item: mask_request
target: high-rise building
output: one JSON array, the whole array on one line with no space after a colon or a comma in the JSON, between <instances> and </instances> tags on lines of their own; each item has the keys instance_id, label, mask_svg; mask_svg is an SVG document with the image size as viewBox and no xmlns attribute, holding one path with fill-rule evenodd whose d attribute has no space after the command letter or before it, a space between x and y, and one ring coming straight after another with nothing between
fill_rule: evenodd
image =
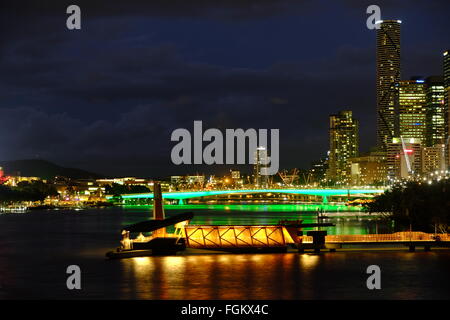
<instances>
[{"instance_id":1,"label":"high-rise building","mask_svg":"<svg viewBox=\"0 0 450 320\"><path fill-rule=\"evenodd\" d=\"M377 46L376 50L377 70L377 135L378 145L382 150L386 150L387 144L391 141L393 137L397 136L397 123L398 83L400 79L400 32L401 20L384 20L376 22L381 25L377 32Z\"/></svg>"},{"instance_id":2,"label":"high-rise building","mask_svg":"<svg viewBox=\"0 0 450 320\"><path fill-rule=\"evenodd\" d=\"M402 137L407 139L412 138L425 142L426 140L426 85L424 79L414 79L412 80L401 80L399 84L399 135Z\"/></svg>"},{"instance_id":3,"label":"high-rise building","mask_svg":"<svg viewBox=\"0 0 450 320\"><path fill-rule=\"evenodd\" d=\"M443 53L443 69L444 81L444 85L446 88L450 87L450 50L448 50Z\"/></svg>"},{"instance_id":4,"label":"high-rise building","mask_svg":"<svg viewBox=\"0 0 450 320\"><path fill-rule=\"evenodd\" d=\"M348 158L357 157L359 152L359 146L358 121L353 118L352 111L342 111L337 114L330 116L329 121L330 119L329 140L330 146L329 161L328 178L337 182L344 183L349 183L350 174L348 171Z\"/></svg>"},{"instance_id":5,"label":"high-rise building","mask_svg":"<svg viewBox=\"0 0 450 320\"><path fill-rule=\"evenodd\" d=\"M421 142L413 138L409 139L402 139L394 138L391 143L388 144L387 149L387 170L388 176L391 181L395 180L406 179L416 174L421 172L422 167Z\"/></svg>"},{"instance_id":6,"label":"high-rise building","mask_svg":"<svg viewBox=\"0 0 450 320\"><path fill-rule=\"evenodd\" d=\"M448 140L450 136L450 50L448 50L443 53L443 60L444 92L445 126L445 142L447 146L447 160L450 160L450 153L448 149L449 145L448 146L449 141ZM447 161L447 165L450 165L450 161Z\"/></svg>"},{"instance_id":7,"label":"high-rise building","mask_svg":"<svg viewBox=\"0 0 450 320\"><path fill-rule=\"evenodd\" d=\"M445 132L447 137L450 136L450 50L448 50L444 52L443 70L444 68L444 97L445 117Z\"/></svg>"},{"instance_id":8,"label":"high-rise building","mask_svg":"<svg viewBox=\"0 0 450 320\"><path fill-rule=\"evenodd\" d=\"M311 182L315 185L317 185L323 182L326 182L323 180L327 177L326 176L328 169L328 161L329 163L328 157L324 158L323 158L318 161L312 162L311 167L308 173L311 177Z\"/></svg>"},{"instance_id":9,"label":"high-rise building","mask_svg":"<svg viewBox=\"0 0 450 320\"><path fill-rule=\"evenodd\" d=\"M443 143L445 138L445 121L444 88L443 76L431 76L426 79L426 145L429 147Z\"/></svg>"},{"instance_id":10,"label":"high-rise building","mask_svg":"<svg viewBox=\"0 0 450 320\"><path fill-rule=\"evenodd\" d=\"M264 188L268 187L268 183L269 179L268 174L269 158L268 160L267 149L263 146L261 146L256 148L255 154L254 167L254 182L255 186L260 188Z\"/></svg>"}]
</instances>

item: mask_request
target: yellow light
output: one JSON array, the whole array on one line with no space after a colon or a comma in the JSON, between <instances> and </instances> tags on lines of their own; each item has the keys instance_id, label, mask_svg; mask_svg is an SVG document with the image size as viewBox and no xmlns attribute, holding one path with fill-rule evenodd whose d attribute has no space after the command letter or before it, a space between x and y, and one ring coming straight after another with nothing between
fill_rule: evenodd
<instances>
[{"instance_id":1,"label":"yellow light","mask_svg":"<svg viewBox=\"0 0 450 320\"><path fill-rule=\"evenodd\" d=\"M132 258L132 259L136 265L140 267L149 265L150 260L149 257L136 257Z\"/></svg>"},{"instance_id":2,"label":"yellow light","mask_svg":"<svg viewBox=\"0 0 450 320\"><path fill-rule=\"evenodd\" d=\"M319 260L319 256L315 255L311 255L307 254L309 255L302 255L300 256L301 262L306 268L306 269L310 269L314 267L318 264Z\"/></svg>"}]
</instances>

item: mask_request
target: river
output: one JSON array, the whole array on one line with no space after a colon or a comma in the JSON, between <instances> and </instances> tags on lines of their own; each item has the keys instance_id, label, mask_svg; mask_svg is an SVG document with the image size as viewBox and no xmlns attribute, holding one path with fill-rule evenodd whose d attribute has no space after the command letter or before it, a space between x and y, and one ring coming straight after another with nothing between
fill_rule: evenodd
<instances>
[{"instance_id":1,"label":"river","mask_svg":"<svg viewBox=\"0 0 450 320\"><path fill-rule=\"evenodd\" d=\"M450 299L449 283L450 251L415 252L397 251L357 252L339 251L334 253L306 254L289 253L283 254L203 254L163 257L146 257L118 260L105 260L105 253L118 245L120 227L150 218L151 207L118 207L105 209L41 211L26 213L0 215L0 298L7 299ZM316 222L316 214L310 206L286 205L188 205L184 206L166 206L167 215L188 211L196 213L192 224L272 224L281 219L302 219L306 222ZM345 212L343 207L339 212L326 213L328 221L337 225L327 229L330 234L358 234L390 232L391 227L373 217L357 211ZM382 273L382 290L368 290L366 286L366 267L373 264L379 265ZM79 265L82 275L82 290L68 290L66 286L66 268L70 265Z\"/></svg>"}]
</instances>

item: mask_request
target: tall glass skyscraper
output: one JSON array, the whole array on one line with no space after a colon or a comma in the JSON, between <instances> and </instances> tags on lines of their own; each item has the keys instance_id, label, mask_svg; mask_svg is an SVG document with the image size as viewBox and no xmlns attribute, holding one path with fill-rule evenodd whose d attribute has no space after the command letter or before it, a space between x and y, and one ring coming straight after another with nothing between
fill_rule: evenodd
<instances>
[{"instance_id":1,"label":"tall glass skyscraper","mask_svg":"<svg viewBox=\"0 0 450 320\"><path fill-rule=\"evenodd\" d=\"M444 139L446 138L445 129L445 123L444 84L442 76L431 76L426 79L426 145L430 147L435 145L444 143Z\"/></svg>"},{"instance_id":2,"label":"tall glass skyscraper","mask_svg":"<svg viewBox=\"0 0 450 320\"><path fill-rule=\"evenodd\" d=\"M381 25L377 32L377 46L376 50L377 70L377 135L378 145L382 150L386 150L387 145L398 132L397 114L398 96L398 85L400 78L400 32L401 20L384 20L376 22Z\"/></svg>"},{"instance_id":3,"label":"tall glass skyscraper","mask_svg":"<svg viewBox=\"0 0 450 320\"><path fill-rule=\"evenodd\" d=\"M330 121L329 138L330 146L329 161L328 178L337 182L345 183L349 182L350 176L348 159L358 156L359 152L359 146L358 121L353 118L352 111L342 111L337 114L330 116Z\"/></svg>"},{"instance_id":4,"label":"tall glass skyscraper","mask_svg":"<svg viewBox=\"0 0 450 320\"><path fill-rule=\"evenodd\" d=\"M413 138L423 144L425 143L426 139L426 87L425 80L421 79L415 79L411 80L401 80L399 83L399 109L398 113L399 117L399 135L403 138L408 139Z\"/></svg>"},{"instance_id":5,"label":"tall glass skyscraper","mask_svg":"<svg viewBox=\"0 0 450 320\"><path fill-rule=\"evenodd\" d=\"M444 61L443 60L444 78L444 84L446 88L450 87L450 50L446 50L443 55Z\"/></svg>"},{"instance_id":6,"label":"tall glass skyscraper","mask_svg":"<svg viewBox=\"0 0 450 320\"><path fill-rule=\"evenodd\" d=\"M444 103L445 125L445 135L444 139L445 151L445 167L450 168L450 50L448 50L443 53L443 64L444 86Z\"/></svg>"},{"instance_id":7,"label":"tall glass skyscraper","mask_svg":"<svg viewBox=\"0 0 450 320\"><path fill-rule=\"evenodd\" d=\"M446 140L450 135L450 50L448 50L443 53L443 59L444 91L444 97L445 121L446 123L445 130Z\"/></svg>"}]
</instances>

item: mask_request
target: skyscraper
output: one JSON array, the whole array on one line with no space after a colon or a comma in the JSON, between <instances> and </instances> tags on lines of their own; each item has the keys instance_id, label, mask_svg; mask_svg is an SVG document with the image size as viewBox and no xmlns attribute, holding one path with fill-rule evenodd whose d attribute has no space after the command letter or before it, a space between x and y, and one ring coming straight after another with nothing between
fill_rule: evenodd
<instances>
[{"instance_id":1,"label":"skyscraper","mask_svg":"<svg viewBox=\"0 0 450 320\"><path fill-rule=\"evenodd\" d=\"M268 187L268 177L267 173L268 167L269 162L266 148L262 146L256 148L255 154L254 167L254 183L256 187L264 188Z\"/></svg>"},{"instance_id":2,"label":"skyscraper","mask_svg":"<svg viewBox=\"0 0 450 320\"><path fill-rule=\"evenodd\" d=\"M448 50L443 53L443 58L444 92L444 103L445 125L444 143L445 149L445 166L446 168L450 167L450 50Z\"/></svg>"},{"instance_id":3,"label":"skyscraper","mask_svg":"<svg viewBox=\"0 0 450 320\"><path fill-rule=\"evenodd\" d=\"M378 145L382 150L386 150L387 145L397 134L397 112L396 108L398 101L398 83L400 79L400 30L401 20L385 20L379 21L380 27L377 31L377 51L376 55L377 63L377 135Z\"/></svg>"},{"instance_id":4,"label":"skyscraper","mask_svg":"<svg viewBox=\"0 0 450 320\"><path fill-rule=\"evenodd\" d=\"M445 138L445 125L444 90L443 76L431 76L426 79L426 145L429 147L443 143Z\"/></svg>"},{"instance_id":5,"label":"skyscraper","mask_svg":"<svg viewBox=\"0 0 450 320\"><path fill-rule=\"evenodd\" d=\"M425 80L421 79L414 79L412 80L401 80L399 83L399 108L398 112L399 120L399 135L406 139L413 138L423 143L425 142L426 138L426 87Z\"/></svg>"},{"instance_id":6,"label":"skyscraper","mask_svg":"<svg viewBox=\"0 0 450 320\"><path fill-rule=\"evenodd\" d=\"M445 125L445 130L446 140L450 133L450 50L448 50L443 53L443 70L444 80L443 78L444 84L444 93Z\"/></svg>"},{"instance_id":7,"label":"skyscraper","mask_svg":"<svg viewBox=\"0 0 450 320\"><path fill-rule=\"evenodd\" d=\"M443 65L444 73L444 85L446 88L450 87L450 50L448 50L443 53L444 60Z\"/></svg>"},{"instance_id":8,"label":"skyscraper","mask_svg":"<svg viewBox=\"0 0 450 320\"><path fill-rule=\"evenodd\" d=\"M359 150L358 121L353 118L352 111L342 111L337 114L330 116L329 121L330 119L329 140L330 146L329 161L328 178L337 182L345 183L349 183L350 174L348 168L348 159L359 155Z\"/></svg>"}]
</instances>

